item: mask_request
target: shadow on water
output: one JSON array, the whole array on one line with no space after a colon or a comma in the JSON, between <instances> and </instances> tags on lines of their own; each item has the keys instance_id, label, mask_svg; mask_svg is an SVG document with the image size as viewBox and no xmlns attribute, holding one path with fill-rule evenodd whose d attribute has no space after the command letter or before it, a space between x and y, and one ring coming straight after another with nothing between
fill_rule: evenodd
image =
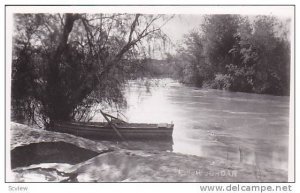
<instances>
[{"instance_id":1,"label":"shadow on water","mask_svg":"<svg viewBox=\"0 0 300 193\"><path fill-rule=\"evenodd\" d=\"M99 153L86 149L75 146L75 145L63 142L44 142L40 143L33 143L25 146L21 146L14 148L11 152L11 165L12 169L19 167L24 167L29 166L33 164L48 163L63 163L76 164L82 162L98 155Z\"/></svg>"}]
</instances>

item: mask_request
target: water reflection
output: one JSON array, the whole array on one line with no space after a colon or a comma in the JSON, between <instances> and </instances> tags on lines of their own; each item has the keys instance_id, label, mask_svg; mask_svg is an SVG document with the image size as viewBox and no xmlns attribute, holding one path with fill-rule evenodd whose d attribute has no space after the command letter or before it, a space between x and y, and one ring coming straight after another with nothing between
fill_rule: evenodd
<instances>
[{"instance_id":1,"label":"water reflection","mask_svg":"<svg viewBox=\"0 0 300 193\"><path fill-rule=\"evenodd\" d=\"M201 156L214 157L227 160L252 164L258 167L272 167L287 170L288 156L289 104L289 98L274 96L243 93L238 93L216 90L207 90L188 87L169 79L164 79L159 81L156 80L155 86L149 87L142 86L135 81L129 82L126 91L126 96L128 104L125 114L129 122L159 123L164 122L175 124L173 135L174 144L173 151L179 153L196 155ZM136 145L142 149L149 148L154 144L150 142Z\"/></svg>"}]
</instances>

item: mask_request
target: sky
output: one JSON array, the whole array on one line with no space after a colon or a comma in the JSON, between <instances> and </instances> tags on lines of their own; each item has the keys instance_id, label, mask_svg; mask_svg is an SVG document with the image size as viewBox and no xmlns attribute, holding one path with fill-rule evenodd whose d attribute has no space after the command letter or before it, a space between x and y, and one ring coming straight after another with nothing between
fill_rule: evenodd
<instances>
[{"instance_id":1,"label":"sky","mask_svg":"<svg viewBox=\"0 0 300 193\"><path fill-rule=\"evenodd\" d=\"M196 15L186 14L182 14L180 15L175 15L175 17L166 24L162 29L169 37L172 41L174 43L181 40L183 38L184 34L186 34L192 30L196 28L200 25L203 20L203 15Z\"/></svg>"},{"instance_id":2,"label":"sky","mask_svg":"<svg viewBox=\"0 0 300 193\"><path fill-rule=\"evenodd\" d=\"M160 41L150 42L148 41L147 43L153 50L150 57L154 57L155 58L160 59L165 57L165 53L168 53L175 54L176 50L176 45L182 41L185 34L187 34L194 29L198 28L201 23L202 23L203 19L203 15L198 14L175 14L174 17L165 24L163 26L161 29L162 30L164 34L166 34L171 42L166 42L165 47L163 45ZM158 26L162 25L161 21L159 21ZM173 15L167 15L171 17ZM152 48L154 45L154 49ZM163 23L165 22L164 20Z\"/></svg>"}]
</instances>

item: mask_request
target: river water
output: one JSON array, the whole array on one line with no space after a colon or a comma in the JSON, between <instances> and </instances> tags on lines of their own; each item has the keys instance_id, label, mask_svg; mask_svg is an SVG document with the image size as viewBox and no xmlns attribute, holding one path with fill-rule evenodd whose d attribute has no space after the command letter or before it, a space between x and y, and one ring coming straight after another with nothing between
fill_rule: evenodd
<instances>
[{"instance_id":1,"label":"river water","mask_svg":"<svg viewBox=\"0 0 300 193\"><path fill-rule=\"evenodd\" d=\"M275 96L233 92L210 89L201 89L184 85L170 79L160 79L162 80L140 81L132 81L128 83L125 92L128 105L123 113L129 122L157 123L174 123L173 142L172 151L178 153L228 160L235 162L251 164L259 168L274 168L288 170L289 102L289 97ZM146 149L152 146L160 146L160 144L155 142L147 142L134 144L142 149Z\"/></svg>"}]
</instances>

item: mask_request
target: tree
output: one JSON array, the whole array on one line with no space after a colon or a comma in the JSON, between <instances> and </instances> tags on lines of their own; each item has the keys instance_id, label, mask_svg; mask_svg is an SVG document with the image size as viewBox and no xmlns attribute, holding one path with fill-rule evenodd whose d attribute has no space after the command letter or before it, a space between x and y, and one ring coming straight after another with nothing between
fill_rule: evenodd
<instances>
[{"instance_id":1,"label":"tree","mask_svg":"<svg viewBox=\"0 0 300 193\"><path fill-rule=\"evenodd\" d=\"M188 34L184 37L183 46L182 46L178 49L178 53L179 53L177 57L181 59L180 62L183 64L182 69L183 67L182 72L183 72L182 76L184 76L183 81L183 82L196 84L194 85L198 86L202 86L204 82L211 79L213 75L212 72L212 67L209 62L208 64L207 62L207 58L205 54L205 37L195 29Z\"/></svg>"},{"instance_id":2,"label":"tree","mask_svg":"<svg viewBox=\"0 0 300 193\"><path fill-rule=\"evenodd\" d=\"M230 61L231 57L228 52L233 46L235 42L234 34L237 34L238 24L239 18L235 15L208 15L204 17L204 21L202 25L200 25L198 29L195 29L186 35L184 38L183 44L178 51L179 54L177 58L181 58L182 67L183 77L184 82L188 82L193 83L198 86L202 86L207 83L212 81L218 73L224 74L226 71L226 66Z\"/></svg>"},{"instance_id":3,"label":"tree","mask_svg":"<svg viewBox=\"0 0 300 193\"><path fill-rule=\"evenodd\" d=\"M228 70L232 78L231 90L240 91L262 93L280 95L289 95L289 77L290 53L289 42L287 36L287 30L277 18L265 16L257 16L253 22L252 27L250 27L250 23L244 18L243 22L240 25L239 33L236 34L236 42L232 49L229 51L232 56L232 63L228 66Z\"/></svg>"},{"instance_id":4,"label":"tree","mask_svg":"<svg viewBox=\"0 0 300 193\"><path fill-rule=\"evenodd\" d=\"M290 44L286 36L285 28L281 27L282 23L274 17L258 16L254 23L254 30L250 43L254 49L253 51L257 54L257 58L256 62L254 66L256 74L254 84L254 88L256 92L269 94L282 95L289 95L289 88L290 54Z\"/></svg>"},{"instance_id":5,"label":"tree","mask_svg":"<svg viewBox=\"0 0 300 193\"><path fill-rule=\"evenodd\" d=\"M131 59L138 57L138 48L144 44L143 39L154 37L162 37L163 35L160 29L168 20L170 16L160 15L122 14L67 14L16 14L15 19L14 48L13 67L15 71L13 74L12 88L13 105L25 101L34 101L42 117L46 127L50 128L54 121L63 120L65 121L82 118L83 114L90 108L97 103L104 101L111 103L123 103L122 85L126 67ZM26 85L26 92L19 89Z\"/></svg>"},{"instance_id":6,"label":"tree","mask_svg":"<svg viewBox=\"0 0 300 193\"><path fill-rule=\"evenodd\" d=\"M289 95L290 59L290 49L288 21L284 23L277 18L269 16L261 16L251 17L232 15L210 15L205 17L205 20L198 30L195 30L186 35L183 45L179 47L178 56L178 61L181 61L181 68L179 73L183 82L193 83L198 86L206 86L218 89L227 89L231 91L250 92L278 95Z\"/></svg>"},{"instance_id":7,"label":"tree","mask_svg":"<svg viewBox=\"0 0 300 193\"><path fill-rule=\"evenodd\" d=\"M202 24L200 29L203 34L204 46L204 54L207 58L207 63L211 64L215 73L222 73L226 72L226 67L225 69L226 64L230 63L230 55L228 52L233 46L235 42L234 34L236 34L238 29L239 23L239 17L236 15L210 15L205 17L204 23Z\"/></svg>"}]
</instances>

